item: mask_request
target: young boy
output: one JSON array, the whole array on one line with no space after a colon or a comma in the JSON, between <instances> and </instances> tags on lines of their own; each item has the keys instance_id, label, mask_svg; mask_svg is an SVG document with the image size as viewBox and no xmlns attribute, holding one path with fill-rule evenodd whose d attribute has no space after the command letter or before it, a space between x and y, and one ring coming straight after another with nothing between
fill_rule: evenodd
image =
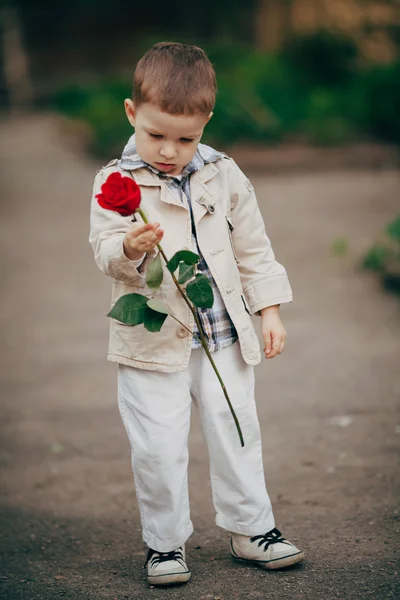
<instances>
[{"instance_id":1,"label":"young boy","mask_svg":"<svg viewBox=\"0 0 400 600\"><path fill-rule=\"evenodd\" d=\"M191 576L185 560L185 543L193 531L189 510L187 472L191 399L197 403L210 456L210 473L217 525L231 533L230 551L234 557L272 570L301 562L304 554L281 535L275 526L270 500L265 486L259 425L255 406L253 366L261 361L260 348L250 315L260 315L265 357L271 359L283 351L286 334L279 315L279 304L293 300L285 269L275 259L251 184L231 158L200 143L204 127L212 116L216 93L215 72L204 51L194 46L168 42L156 44L137 64L132 99L125 100L125 112L135 131L121 157L103 168L96 176L92 201L90 242L99 268L114 279L112 301L131 292L152 295L145 282L147 263L157 254L160 241L168 258L185 247L201 255L198 269L207 276L215 292L213 308L196 310L215 362L225 383L243 431L245 446L241 447L231 413L212 367L196 336L194 317L179 295L167 270L158 293L185 327L168 317L159 333L151 333L142 326L130 327L112 319L108 359L118 363L118 396L120 412L130 440L134 478L144 540L149 548L146 563L149 584L162 585L187 582ZM145 225L139 216L121 216L117 211L101 208L97 198L105 181L114 172L133 178L141 188L141 205L150 222Z\"/></svg>"}]
</instances>

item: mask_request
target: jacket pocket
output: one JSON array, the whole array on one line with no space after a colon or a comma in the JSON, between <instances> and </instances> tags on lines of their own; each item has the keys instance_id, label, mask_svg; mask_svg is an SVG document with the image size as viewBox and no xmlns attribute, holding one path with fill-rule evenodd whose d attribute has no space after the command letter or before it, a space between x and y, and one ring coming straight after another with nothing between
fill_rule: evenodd
<instances>
[{"instance_id":1,"label":"jacket pocket","mask_svg":"<svg viewBox=\"0 0 400 600\"><path fill-rule=\"evenodd\" d=\"M253 316L253 313L252 313L245 297L244 294L241 294L242 301L245 309L247 313L251 316Z\"/></svg>"},{"instance_id":2,"label":"jacket pocket","mask_svg":"<svg viewBox=\"0 0 400 600\"><path fill-rule=\"evenodd\" d=\"M235 259L236 263L239 263L239 260L235 252L232 235L232 231L233 232L235 227L234 226L230 215L226 215L226 220L228 229L228 233L232 251L233 255Z\"/></svg>"}]
</instances>

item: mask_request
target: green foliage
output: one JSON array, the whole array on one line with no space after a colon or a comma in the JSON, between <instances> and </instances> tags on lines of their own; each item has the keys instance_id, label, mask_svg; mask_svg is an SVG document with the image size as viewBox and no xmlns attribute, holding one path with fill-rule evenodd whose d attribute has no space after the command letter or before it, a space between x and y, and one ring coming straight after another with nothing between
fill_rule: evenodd
<instances>
[{"instance_id":1,"label":"green foliage","mask_svg":"<svg viewBox=\"0 0 400 600\"><path fill-rule=\"evenodd\" d=\"M283 54L289 62L296 69L298 73L312 85L329 87L339 85L349 80L355 68L355 63L358 54L357 45L351 38L324 30L319 30L309 35L303 36L297 36L291 39L284 49Z\"/></svg>"},{"instance_id":2,"label":"green foliage","mask_svg":"<svg viewBox=\"0 0 400 600\"><path fill-rule=\"evenodd\" d=\"M400 249L400 213L394 220L387 225L386 230L387 235L394 241L398 243Z\"/></svg>"},{"instance_id":3,"label":"green foliage","mask_svg":"<svg viewBox=\"0 0 400 600\"><path fill-rule=\"evenodd\" d=\"M288 64L280 57L243 49L235 54L235 62L229 56L227 68L223 63L222 56L217 61L218 84L219 90L214 115L207 127L206 132L207 139L220 143L232 143L245 140L264 142L279 140L289 129L294 128L304 110L306 99L305 93L298 87L298 80Z\"/></svg>"},{"instance_id":4,"label":"green foliage","mask_svg":"<svg viewBox=\"0 0 400 600\"><path fill-rule=\"evenodd\" d=\"M306 108L306 116L303 122L302 128L310 141L318 145L334 145L343 143L350 139L354 128L348 118L346 118L343 108L343 100L339 94L325 88L316 88L311 91Z\"/></svg>"},{"instance_id":5,"label":"green foliage","mask_svg":"<svg viewBox=\"0 0 400 600\"><path fill-rule=\"evenodd\" d=\"M388 261L392 258L393 254L392 250L386 246L375 244L370 247L370 248L365 255L362 262L364 268L367 269L379 272L383 272Z\"/></svg>"},{"instance_id":6,"label":"green foliage","mask_svg":"<svg viewBox=\"0 0 400 600\"><path fill-rule=\"evenodd\" d=\"M262 53L239 44L206 48L216 69L219 89L213 117L205 129L204 142L216 145L241 142L270 143L290 139L298 139L317 144L340 144L355 139L368 137L400 144L400 62L389 65L360 66L355 45L352 39L322 31L310 36L293 39L278 56ZM91 152L105 157L118 156L132 131L125 115L123 100L131 95L130 82L105 80L96 84L69 87L59 91L53 99L53 107L72 118L83 120L88 123L92 132Z\"/></svg>"},{"instance_id":7,"label":"green foliage","mask_svg":"<svg viewBox=\"0 0 400 600\"><path fill-rule=\"evenodd\" d=\"M380 276L383 286L387 289L395 293L400 294L400 213L393 221L388 224L385 230L387 237L387 242L372 245L363 258L362 263L363 268L377 272Z\"/></svg>"},{"instance_id":8,"label":"green foliage","mask_svg":"<svg viewBox=\"0 0 400 600\"><path fill-rule=\"evenodd\" d=\"M211 308L214 301L213 291L210 283L208 279L204 274L197 273L194 278L186 287L187 296L196 307L205 308ZM168 269L172 273L179 267L179 278L178 283L183 284L193 277L195 266L198 262L200 257L196 254L187 250L183 250L175 253L175 255L171 258L167 264Z\"/></svg>"},{"instance_id":9,"label":"green foliage","mask_svg":"<svg viewBox=\"0 0 400 600\"><path fill-rule=\"evenodd\" d=\"M194 280L187 285L186 290L188 298L192 301L195 306L201 308L212 308L214 300L213 292L212 288L208 279L205 275L198 273Z\"/></svg>"},{"instance_id":10,"label":"green foliage","mask_svg":"<svg viewBox=\"0 0 400 600\"><path fill-rule=\"evenodd\" d=\"M163 280L163 272L160 253L158 253L156 257L150 261L147 267L146 274L146 282L149 287L154 290L158 289L161 284Z\"/></svg>"},{"instance_id":11,"label":"green foliage","mask_svg":"<svg viewBox=\"0 0 400 600\"><path fill-rule=\"evenodd\" d=\"M161 300L153 298L153 299L148 300L147 305L151 309L160 313L168 315L169 314L169 310L168 308Z\"/></svg>"},{"instance_id":12,"label":"green foliage","mask_svg":"<svg viewBox=\"0 0 400 600\"><path fill-rule=\"evenodd\" d=\"M121 296L107 315L125 324L133 326L141 324L150 332L156 332L160 331L165 320L170 313L168 308L159 298L149 298L140 294L133 293ZM187 296L194 306L204 308L211 308L214 300L212 287L207 277L199 273L194 276L195 266L199 260L199 256L191 251L183 250L177 252L167 264L168 268L173 273L179 265L179 277L181 285L192 279L185 288ZM158 288L162 280L162 268L160 254L149 263L146 275L147 285L154 290Z\"/></svg>"},{"instance_id":13,"label":"green foliage","mask_svg":"<svg viewBox=\"0 0 400 600\"><path fill-rule=\"evenodd\" d=\"M182 285L183 284L194 277L195 265L187 265L184 263L180 263L179 266L179 270L178 283Z\"/></svg>"},{"instance_id":14,"label":"green foliage","mask_svg":"<svg viewBox=\"0 0 400 600\"><path fill-rule=\"evenodd\" d=\"M89 150L96 155L119 156L126 141L132 133L132 129L126 117L123 104L124 99L131 96L130 85L126 82L105 80L96 84L89 84L85 86L70 86L58 91L53 98L53 104L56 109L72 118L85 121L90 126L92 137Z\"/></svg>"},{"instance_id":15,"label":"green foliage","mask_svg":"<svg viewBox=\"0 0 400 600\"><path fill-rule=\"evenodd\" d=\"M147 302L147 297L134 293L125 295L118 299L111 310L107 315L123 323L134 326L143 322L145 309Z\"/></svg>"},{"instance_id":16,"label":"green foliage","mask_svg":"<svg viewBox=\"0 0 400 600\"><path fill-rule=\"evenodd\" d=\"M181 250L176 252L172 258L168 261L167 266L168 270L172 273L177 269L180 262L182 262L187 265L193 265L197 264L200 259L199 255L188 250Z\"/></svg>"},{"instance_id":17,"label":"green foliage","mask_svg":"<svg viewBox=\"0 0 400 600\"><path fill-rule=\"evenodd\" d=\"M127 325L135 326L143 323L145 328L151 332L159 332L162 326L169 313L168 308L159 300L154 298L150 299L140 294L127 294L118 299L111 311L107 315Z\"/></svg>"},{"instance_id":18,"label":"green foliage","mask_svg":"<svg viewBox=\"0 0 400 600\"><path fill-rule=\"evenodd\" d=\"M335 256L340 257L345 255L348 251L348 241L345 237L341 237L335 239L332 244L332 251Z\"/></svg>"},{"instance_id":19,"label":"green foliage","mask_svg":"<svg viewBox=\"0 0 400 600\"><path fill-rule=\"evenodd\" d=\"M378 65L362 70L353 80L347 91L346 108L349 119L361 130L376 138L400 144L400 62L387 65Z\"/></svg>"},{"instance_id":20,"label":"green foliage","mask_svg":"<svg viewBox=\"0 0 400 600\"><path fill-rule=\"evenodd\" d=\"M144 311L144 319L143 321L145 329L151 332L159 332L161 329L164 322L168 315L168 313L158 311L154 310L147 304Z\"/></svg>"}]
</instances>

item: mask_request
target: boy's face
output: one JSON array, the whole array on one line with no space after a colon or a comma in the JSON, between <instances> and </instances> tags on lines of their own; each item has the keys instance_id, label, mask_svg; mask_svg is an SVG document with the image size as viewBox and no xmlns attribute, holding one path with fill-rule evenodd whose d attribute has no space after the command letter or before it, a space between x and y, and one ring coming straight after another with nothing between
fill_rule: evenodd
<instances>
[{"instance_id":1,"label":"boy's face","mask_svg":"<svg viewBox=\"0 0 400 600\"><path fill-rule=\"evenodd\" d=\"M128 99L125 102L125 109L129 121L135 129L137 152L143 160L160 171L173 176L181 174L184 167L192 160L206 124L211 117L212 113L207 117L199 114L187 116L170 114L163 111L156 105L149 102L142 104L136 109L132 101Z\"/></svg>"}]
</instances>

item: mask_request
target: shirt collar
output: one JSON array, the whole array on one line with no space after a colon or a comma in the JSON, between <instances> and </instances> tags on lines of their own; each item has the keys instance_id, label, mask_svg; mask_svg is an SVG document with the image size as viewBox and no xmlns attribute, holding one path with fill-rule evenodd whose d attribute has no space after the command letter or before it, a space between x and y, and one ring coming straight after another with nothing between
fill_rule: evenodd
<instances>
[{"instance_id":1,"label":"shirt collar","mask_svg":"<svg viewBox=\"0 0 400 600\"><path fill-rule=\"evenodd\" d=\"M143 161L137 152L135 138L135 133L129 139L122 153L119 163L120 167L127 170L134 170L145 167L155 174L165 176L165 175L149 164ZM201 169L207 164L214 162L222 158L224 154L204 144L200 143L193 158L184 168L182 172L183 177Z\"/></svg>"}]
</instances>

